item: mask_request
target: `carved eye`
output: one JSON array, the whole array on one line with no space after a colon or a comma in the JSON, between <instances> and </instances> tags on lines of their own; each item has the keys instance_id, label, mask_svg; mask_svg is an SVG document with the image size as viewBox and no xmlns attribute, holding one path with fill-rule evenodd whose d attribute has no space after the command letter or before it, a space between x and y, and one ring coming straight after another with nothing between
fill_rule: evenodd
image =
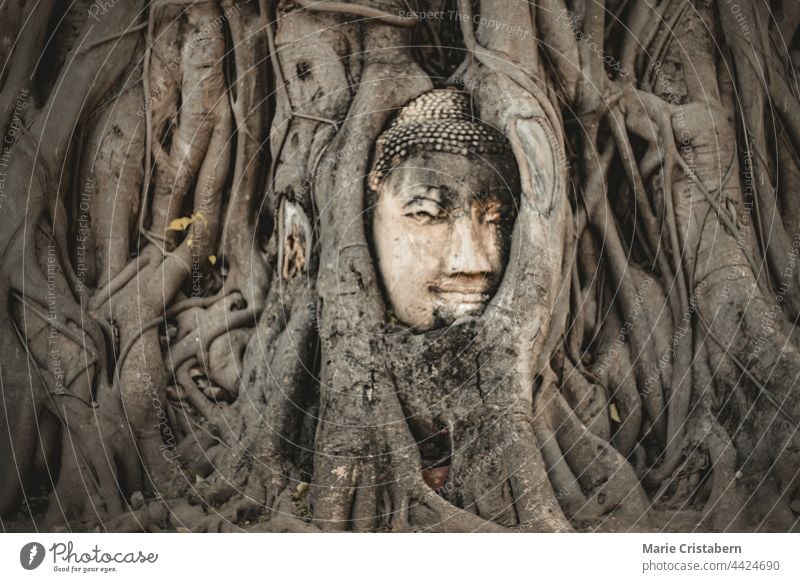
<instances>
[{"instance_id":1,"label":"carved eye","mask_svg":"<svg viewBox=\"0 0 800 582\"><path fill-rule=\"evenodd\" d=\"M409 204L406 208L405 216L423 224L440 220L445 217L445 211L435 202L428 200L416 200Z\"/></svg>"},{"instance_id":2,"label":"carved eye","mask_svg":"<svg viewBox=\"0 0 800 582\"><path fill-rule=\"evenodd\" d=\"M501 205L497 204L491 204L485 206L481 215L481 222L487 224L500 224L503 217L503 209Z\"/></svg>"},{"instance_id":3,"label":"carved eye","mask_svg":"<svg viewBox=\"0 0 800 582\"><path fill-rule=\"evenodd\" d=\"M413 212L405 214L419 222L424 223L435 221L441 218L441 212L433 213L426 210L418 210Z\"/></svg>"},{"instance_id":4,"label":"carved eye","mask_svg":"<svg viewBox=\"0 0 800 582\"><path fill-rule=\"evenodd\" d=\"M482 220L484 223L491 224L499 224L501 220L501 215L499 210L492 210L483 214Z\"/></svg>"}]
</instances>

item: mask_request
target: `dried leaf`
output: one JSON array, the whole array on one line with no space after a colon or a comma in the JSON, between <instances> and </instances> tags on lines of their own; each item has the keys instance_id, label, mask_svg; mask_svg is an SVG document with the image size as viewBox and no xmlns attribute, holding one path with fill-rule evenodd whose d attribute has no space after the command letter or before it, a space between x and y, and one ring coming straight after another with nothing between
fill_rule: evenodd
<instances>
[{"instance_id":1,"label":"dried leaf","mask_svg":"<svg viewBox=\"0 0 800 582\"><path fill-rule=\"evenodd\" d=\"M609 405L609 410L610 418L614 421L618 423L621 423L621 419L617 408L614 402Z\"/></svg>"},{"instance_id":2,"label":"dried leaf","mask_svg":"<svg viewBox=\"0 0 800 582\"><path fill-rule=\"evenodd\" d=\"M202 211L198 211L189 217L180 217L172 220L166 230L179 231L185 231L191 224L202 221L204 226L208 226L208 220Z\"/></svg>"},{"instance_id":3,"label":"dried leaf","mask_svg":"<svg viewBox=\"0 0 800 582\"><path fill-rule=\"evenodd\" d=\"M187 228L193 223L193 219L189 217L180 217L172 220L168 225L167 230L176 231L183 231Z\"/></svg>"}]
</instances>

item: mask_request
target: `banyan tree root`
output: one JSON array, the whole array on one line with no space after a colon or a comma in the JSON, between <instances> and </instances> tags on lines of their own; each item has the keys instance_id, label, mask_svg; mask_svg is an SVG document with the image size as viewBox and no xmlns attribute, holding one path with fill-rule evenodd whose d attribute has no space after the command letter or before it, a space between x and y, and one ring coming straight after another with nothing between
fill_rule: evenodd
<instances>
[{"instance_id":1,"label":"banyan tree root","mask_svg":"<svg viewBox=\"0 0 800 582\"><path fill-rule=\"evenodd\" d=\"M14 478L0 488L0 510L10 513L31 482L48 479L50 527L100 524L109 531L238 530L544 531L653 529L796 529L799 504L795 383L800 364L790 322L797 313L795 253L798 101L778 39L790 45L800 19L750 6L742 14L755 36L748 39L733 12L707 3L527 2L458 1L458 21L418 23L404 2L208 2L131 2L107 13L81 46L87 2L66 10L8 3L0 23L31 22L30 34L9 51L10 67L2 82L2 126L16 135L6 190L28 194L3 199L0 329L5 414L14 424L0 443L0 461ZM364 222L364 183L372 143L395 110L447 78L471 92L477 114L509 137L519 167L522 198L505 279L483 316L415 336L394 328L378 282ZM419 25L433 38L459 38L435 63L420 63L413 35ZM54 74L31 75L47 33L60 16L69 25L55 34ZM508 21L518 26L518 35L491 24Z\"/></svg>"},{"instance_id":2,"label":"banyan tree root","mask_svg":"<svg viewBox=\"0 0 800 582\"><path fill-rule=\"evenodd\" d=\"M92 512L92 517L121 510L111 463L103 450L95 423L98 417L110 423L100 434L123 447L124 439L114 434L119 410L108 397L107 386L99 369L105 361L105 344L100 328L80 308L73 286L66 282L74 280L75 267L68 263L69 252L62 252L50 241L45 272L33 259L41 226L57 241L63 237L65 214L62 198L58 197L58 167L68 152L76 121L89 112L117 85L118 78L128 64L125 58L108 59L95 53L75 54L72 62L78 70L70 72L69 83L64 82L65 73L60 71L51 92L43 96L38 109L31 101L28 107L16 111L17 118L12 120L17 137L11 155L16 169L4 187L19 194L19 200L4 207L2 286L5 290L2 309L4 320L2 340L4 361L16 363L3 369L3 385L26 394L40 394L35 399L15 398L4 392L5 419L13 419L14 427L3 427L2 462L13 464L20 472L9 466L5 474L17 474L21 479L4 481L1 495L3 512L14 506L28 482L30 451L47 444L36 444L35 426L27 421L37 417L46 401L51 414L60 419L63 456L67 457L65 444L71 434L78 455L72 463L62 463L65 484L71 481L79 491L86 491L87 506L101 499ZM56 314L48 332L55 341L46 347L58 357L48 357L35 342L31 345L21 330L36 334L25 324L19 325L11 310L9 301L21 301L23 311L36 303L46 306L45 314ZM132 2L111 15L92 30L89 39L102 37L131 25L141 9L140 3ZM76 484L76 463L92 469L86 473L94 477L88 482ZM138 39L131 37L118 40L123 53L133 53ZM53 497L75 496L75 489L63 486L60 478ZM97 415L87 397L90 387L97 390L96 400L104 409ZM21 67L32 55L16 52L11 58ZM84 353L69 361L60 357L75 352L70 342ZM61 514L68 519L82 513L72 508ZM48 114L58 108L59 115L47 122ZM123 466L129 466L130 456L121 454ZM59 513L58 503L54 501L52 514ZM41 361L48 361L43 370L38 367ZM21 299L12 299L12 289ZM25 319L36 316L25 312Z\"/></svg>"}]
</instances>

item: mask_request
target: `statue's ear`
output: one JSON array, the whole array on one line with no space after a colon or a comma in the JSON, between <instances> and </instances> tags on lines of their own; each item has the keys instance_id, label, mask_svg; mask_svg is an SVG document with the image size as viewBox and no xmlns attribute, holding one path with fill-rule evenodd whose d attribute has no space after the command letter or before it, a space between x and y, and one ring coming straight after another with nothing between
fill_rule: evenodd
<instances>
[{"instance_id":1,"label":"statue's ear","mask_svg":"<svg viewBox=\"0 0 800 582\"><path fill-rule=\"evenodd\" d=\"M308 263L313 243L311 223L306 212L301 203L284 198L280 201L278 216L278 240L280 241L278 249L278 263L280 267L281 277L285 280L307 273Z\"/></svg>"}]
</instances>

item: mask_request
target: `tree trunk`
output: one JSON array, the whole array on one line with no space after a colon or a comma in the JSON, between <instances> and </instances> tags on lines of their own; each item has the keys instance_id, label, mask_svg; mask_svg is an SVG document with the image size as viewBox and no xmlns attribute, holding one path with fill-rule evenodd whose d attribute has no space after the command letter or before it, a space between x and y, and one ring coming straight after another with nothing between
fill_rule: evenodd
<instances>
[{"instance_id":1,"label":"tree trunk","mask_svg":"<svg viewBox=\"0 0 800 582\"><path fill-rule=\"evenodd\" d=\"M3 398L0 426L0 507L4 528L230 531L588 531L796 531L800 514L797 382L800 354L793 326L800 312L796 184L800 174L800 93L795 77L799 12L794 2L730 5L702 0L628 3L620 0L469 1L159 0L116 3L110 10L85 0L65 7L10 1L0 7L0 123L4 132L0 152L0 384ZM482 313L427 332L412 331L395 316L377 265L367 181L379 137L408 102L443 86L467 92L474 116L506 136L518 169L520 190L503 280Z\"/></svg>"}]
</instances>

